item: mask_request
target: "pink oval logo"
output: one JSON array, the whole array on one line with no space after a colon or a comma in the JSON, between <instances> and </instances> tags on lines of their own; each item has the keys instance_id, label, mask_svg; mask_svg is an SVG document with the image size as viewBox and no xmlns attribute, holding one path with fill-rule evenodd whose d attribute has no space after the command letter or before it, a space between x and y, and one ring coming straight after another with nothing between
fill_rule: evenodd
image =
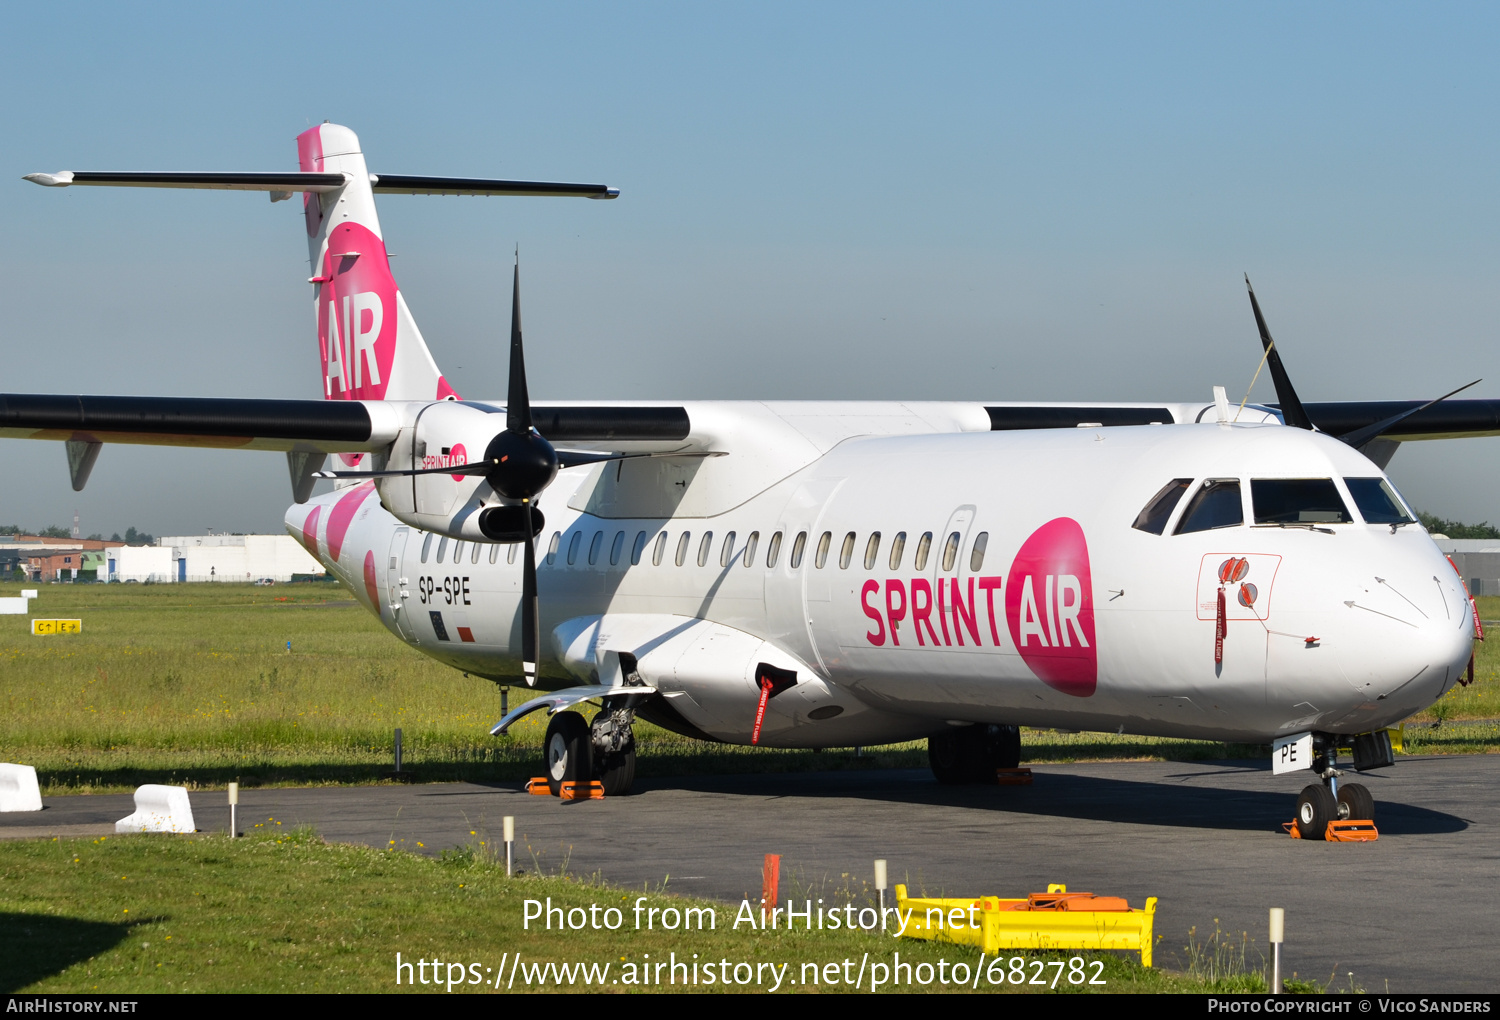
<instances>
[{"instance_id":1,"label":"pink oval logo","mask_svg":"<svg viewBox=\"0 0 1500 1020\"><path fill-rule=\"evenodd\" d=\"M366 592L369 597L372 608L379 614L380 608L380 600L376 572L376 568L373 551L367 551L365 557L363 565L363 576Z\"/></svg>"},{"instance_id":2,"label":"pink oval logo","mask_svg":"<svg viewBox=\"0 0 1500 1020\"><path fill-rule=\"evenodd\" d=\"M318 332L326 398L383 400L390 380L397 341L397 290L382 240L369 229L357 223L344 222L329 231L318 301Z\"/></svg>"},{"instance_id":3,"label":"pink oval logo","mask_svg":"<svg viewBox=\"0 0 1500 1020\"><path fill-rule=\"evenodd\" d=\"M374 481L366 481L353 487L335 503L330 513L326 536L327 547L331 558L337 561L341 554L345 537L356 512L369 494L374 491Z\"/></svg>"},{"instance_id":4,"label":"pink oval logo","mask_svg":"<svg viewBox=\"0 0 1500 1020\"><path fill-rule=\"evenodd\" d=\"M1038 678L1052 688L1075 697L1089 697L1095 692L1097 681L1097 659L1090 565L1085 537L1080 525L1071 518L1056 518L1036 530L1020 548L1011 567L1005 594L1006 614L1011 637L1023 660Z\"/></svg>"},{"instance_id":5,"label":"pink oval logo","mask_svg":"<svg viewBox=\"0 0 1500 1020\"><path fill-rule=\"evenodd\" d=\"M314 507L308 515L302 527L302 543L309 553L315 558L319 558L317 531L322 508L321 504Z\"/></svg>"}]
</instances>

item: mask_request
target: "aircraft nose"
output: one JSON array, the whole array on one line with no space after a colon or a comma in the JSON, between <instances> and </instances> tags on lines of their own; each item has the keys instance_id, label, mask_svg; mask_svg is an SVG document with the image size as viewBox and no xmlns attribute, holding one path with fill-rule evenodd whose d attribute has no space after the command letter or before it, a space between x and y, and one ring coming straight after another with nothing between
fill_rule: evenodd
<instances>
[{"instance_id":1,"label":"aircraft nose","mask_svg":"<svg viewBox=\"0 0 1500 1020\"><path fill-rule=\"evenodd\" d=\"M1468 665L1474 632L1472 608L1455 577L1427 571L1406 571L1399 577L1373 577L1344 602L1357 635L1357 654L1350 659L1345 675L1358 694L1400 718L1426 707L1450 686Z\"/></svg>"}]
</instances>

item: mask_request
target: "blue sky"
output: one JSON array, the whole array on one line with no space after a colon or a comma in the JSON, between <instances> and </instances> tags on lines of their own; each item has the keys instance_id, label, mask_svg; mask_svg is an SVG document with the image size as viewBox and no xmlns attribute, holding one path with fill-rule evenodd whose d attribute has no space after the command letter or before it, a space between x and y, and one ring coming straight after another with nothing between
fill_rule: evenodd
<instances>
[{"instance_id":1,"label":"blue sky","mask_svg":"<svg viewBox=\"0 0 1500 1020\"><path fill-rule=\"evenodd\" d=\"M1494 6L1339 4L573 5L295 5L11 7L1 43L0 344L5 390L315 397L319 389L305 247L295 202L272 206L256 194L34 188L21 174L62 169L277 169L295 166L294 135L325 117L357 130L373 171L598 181L622 188L618 202L385 197L380 209L398 280L439 362L464 395L501 393L508 252L521 245L531 387L538 397L1200 399L1217 383L1241 396L1260 355L1240 275L1249 271L1303 399L1429 397L1483 375L1474 395L1500 396L1495 354L1497 14ZM0 442L0 522L63 523L79 507L86 531L276 530L289 495L280 455L107 448L85 493L72 494L58 446ZM1449 516L1500 519L1499 440L1406 445L1391 472L1418 505Z\"/></svg>"}]
</instances>

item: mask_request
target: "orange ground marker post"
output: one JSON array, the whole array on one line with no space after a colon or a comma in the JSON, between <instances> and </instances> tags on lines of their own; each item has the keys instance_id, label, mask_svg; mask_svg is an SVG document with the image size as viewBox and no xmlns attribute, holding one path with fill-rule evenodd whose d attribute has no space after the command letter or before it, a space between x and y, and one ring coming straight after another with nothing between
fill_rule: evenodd
<instances>
[{"instance_id":1,"label":"orange ground marker post","mask_svg":"<svg viewBox=\"0 0 1500 1020\"><path fill-rule=\"evenodd\" d=\"M763 916L769 916L769 912L775 907L779 894L779 874L781 858L779 854L765 854L763 868L763 881L762 908Z\"/></svg>"}]
</instances>

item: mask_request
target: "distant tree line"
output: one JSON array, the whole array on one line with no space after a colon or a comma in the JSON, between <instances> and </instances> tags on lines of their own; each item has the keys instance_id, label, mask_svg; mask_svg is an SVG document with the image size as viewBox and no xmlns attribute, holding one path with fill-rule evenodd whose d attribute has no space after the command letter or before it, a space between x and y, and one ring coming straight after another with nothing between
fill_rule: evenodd
<instances>
[{"instance_id":1,"label":"distant tree line","mask_svg":"<svg viewBox=\"0 0 1500 1020\"><path fill-rule=\"evenodd\" d=\"M1458 521L1447 520L1433 514L1418 511L1418 516L1422 524L1429 532L1445 535L1451 539L1500 539L1500 530L1484 521L1471 526Z\"/></svg>"},{"instance_id":2,"label":"distant tree line","mask_svg":"<svg viewBox=\"0 0 1500 1020\"><path fill-rule=\"evenodd\" d=\"M25 529L15 524L0 525L0 535L18 536L29 535L46 538L71 538L71 531L65 527L53 526L37 530ZM139 531L133 526L128 528L123 538L119 533L113 534L109 540L135 546L152 545L155 540L153 535ZM88 536L89 540L103 541L103 534L96 533Z\"/></svg>"}]
</instances>

